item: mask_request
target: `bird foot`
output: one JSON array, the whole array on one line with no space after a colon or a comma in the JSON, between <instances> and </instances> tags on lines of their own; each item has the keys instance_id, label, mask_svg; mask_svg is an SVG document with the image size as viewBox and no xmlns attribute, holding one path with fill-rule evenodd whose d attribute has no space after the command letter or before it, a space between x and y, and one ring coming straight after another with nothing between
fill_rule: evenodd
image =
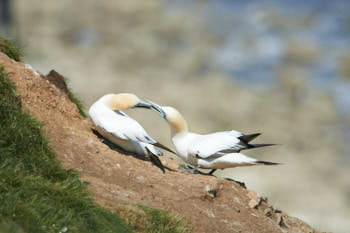
<instances>
[{"instance_id":1,"label":"bird foot","mask_svg":"<svg viewBox=\"0 0 350 233\"><path fill-rule=\"evenodd\" d=\"M191 167L193 166L185 165L181 164L180 166L179 164L179 170L186 172L188 172L192 174L197 174L208 175L212 175L216 170L217 169L212 169L209 173L205 173L198 170L199 166Z\"/></svg>"},{"instance_id":2,"label":"bird foot","mask_svg":"<svg viewBox=\"0 0 350 233\"><path fill-rule=\"evenodd\" d=\"M179 170L186 172L188 172L192 174L198 174L201 172L199 171L198 171L196 167L192 167L187 165L180 164L179 166Z\"/></svg>"},{"instance_id":3,"label":"bird foot","mask_svg":"<svg viewBox=\"0 0 350 233\"><path fill-rule=\"evenodd\" d=\"M161 169L164 174L165 172L165 168L159 159L157 155L153 154L146 146L146 150L151 161L154 165Z\"/></svg>"}]
</instances>

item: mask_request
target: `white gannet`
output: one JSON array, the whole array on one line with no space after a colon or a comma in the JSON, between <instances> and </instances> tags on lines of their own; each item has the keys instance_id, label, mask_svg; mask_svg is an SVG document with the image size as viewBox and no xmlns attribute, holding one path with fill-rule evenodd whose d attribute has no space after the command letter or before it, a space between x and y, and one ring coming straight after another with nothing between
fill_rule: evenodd
<instances>
[{"instance_id":1,"label":"white gannet","mask_svg":"<svg viewBox=\"0 0 350 233\"><path fill-rule=\"evenodd\" d=\"M135 94L125 93L121 93L119 94L108 94L103 96L90 107L89 112L90 117L96 126L96 130L105 138L114 144L122 148L123 150L150 157L153 163L157 160L156 163L160 163L161 167L164 173L164 169L158 158L151 155L162 155L161 151L157 150L154 146L159 147L173 153L174 152L151 137L137 121L131 118L122 111L133 108L146 108L154 110L163 116L164 112L154 104L141 100Z\"/></svg>"},{"instance_id":2,"label":"white gannet","mask_svg":"<svg viewBox=\"0 0 350 233\"><path fill-rule=\"evenodd\" d=\"M266 165L277 165L278 163L256 160L238 152L242 150L266 146L276 145L274 144L251 144L249 142L261 134L256 134L246 135L240 132L233 130L220 132L204 135L189 132L187 124L182 115L173 107L162 106L161 108L164 112L161 116L166 119L171 129L171 135L172 141L180 158L194 167L193 169L189 169L190 172L198 172L197 168L212 169L208 174L212 174L216 169L220 169L243 166L249 166L261 164ZM152 103L154 107L161 107L153 103Z\"/></svg>"}]
</instances>

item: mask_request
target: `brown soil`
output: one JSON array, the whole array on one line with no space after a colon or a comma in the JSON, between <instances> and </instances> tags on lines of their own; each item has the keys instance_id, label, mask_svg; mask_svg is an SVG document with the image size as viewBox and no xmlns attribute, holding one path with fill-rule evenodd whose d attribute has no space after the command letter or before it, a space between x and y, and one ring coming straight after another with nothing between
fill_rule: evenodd
<instances>
[{"instance_id":1,"label":"brown soil","mask_svg":"<svg viewBox=\"0 0 350 233\"><path fill-rule=\"evenodd\" d=\"M128 155L123 154L111 149L105 144L101 142L91 129L93 125L91 121L82 117L74 103L71 102L64 90L66 85L59 82L53 82L53 76L60 77L60 75L55 73L47 76L34 74L32 70L26 69L24 64L15 62L0 52L0 64L4 65L6 72L12 72L11 78L17 85L23 108L29 110L39 121L43 122L51 145L65 168L78 169L81 173L81 179L90 183L89 187L96 202L108 209L119 211L130 203L137 203L160 209L169 210L173 215L185 217L193 227L195 232L264 232L268 233L279 232L317 232L307 224L300 220L275 209L267 203L266 199L262 198L254 191L245 189L236 182L209 176L184 173L177 170L178 165L170 159L165 157L160 158L162 163L175 171L167 170L165 174L150 162ZM59 88L53 85L59 83Z\"/></svg>"}]
</instances>

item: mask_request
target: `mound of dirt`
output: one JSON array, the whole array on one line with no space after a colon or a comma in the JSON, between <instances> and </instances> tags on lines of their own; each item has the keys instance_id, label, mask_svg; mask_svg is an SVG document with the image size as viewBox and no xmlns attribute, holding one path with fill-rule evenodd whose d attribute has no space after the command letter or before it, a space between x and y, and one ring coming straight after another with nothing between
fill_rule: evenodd
<instances>
[{"instance_id":1,"label":"mound of dirt","mask_svg":"<svg viewBox=\"0 0 350 233\"><path fill-rule=\"evenodd\" d=\"M65 168L78 169L81 173L81 179L90 183L89 187L96 202L108 209L118 211L129 203L137 203L160 209L169 210L172 215L185 217L194 228L194 232L264 232L268 233L281 232L316 232L308 224L281 211L275 209L255 191L246 189L237 182L209 176L184 173L177 170L178 166L174 161L165 157L160 158L163 164L174 171L168 170L164 173L150 162L133 156L120 153L112 149L105 144L92 132L93 124L89 119L84 119L80 114L75 104L71 102L65 91L66 87L60 75L53 71L46 76L24 64L13 61L4 54L0 52L0 64L4 66L6 71L12 73L11 78L17 85L23 108L30 111L39 121L45 124L44 128L52 147Z\"/></svg>"}]
</instances>

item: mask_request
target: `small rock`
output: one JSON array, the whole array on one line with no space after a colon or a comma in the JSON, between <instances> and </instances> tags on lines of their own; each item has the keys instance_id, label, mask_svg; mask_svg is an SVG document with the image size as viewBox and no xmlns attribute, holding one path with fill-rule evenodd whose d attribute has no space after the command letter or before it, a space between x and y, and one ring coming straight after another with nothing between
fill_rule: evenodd
<instances>
[{"instance_id":1,"label":"small rock","mask_svg":"<svg viewBox=\"0 0 350 233\"><path fill-rule=\"evenodd\" d=\"M249 203L248 204L250 208L256 208L260 205L261 201L261 197L260 196L257 192L253 190L249 190L247 194L247 195L250 199Z\"/></svg>"},{"instance_id":2,"label":"small rock","mask_svg":"<svg viewBox=\"0 0 350 233\"><path fill-rule=\"evenodd\" d=\"M282 216L282 214L278 214L277 217L277 223L280 227L285 228L289 228L288 223L287 225Z\"/></svg>"},{"instance_id":3,"label":"small rock","mask_svg":"<svg viewBox=\"0 0 350 233\"><path fill-rule=\"evenodd\" d=\"M116 167L120 169L121 167L122 166L118 163L117 162Z\"/></svg>"},{"instance_id":4,"label":"small rock","mask_svg":"<svg viewBox=\"0 0 350 233\"><path fill-rule=\"evenodd\" d=\"M204 196L204 199L213 200L217 195L217 191L218 187L217 186L219 185L214 185L214 187L213 189L210 185L206 185L204 188L204 189L206 193Z\"/></svg>"},{"instance_id":5,"label":"small rock","mask_svg":"<svg viewBox=\"0 0 350 233\"><path fill-rule=\"evenodd\" d=\"M210 185L206 185L205 187L205 191L208 192L212 191L211 190L211 189Z\"/></svg>"},{"instance_id":6,"label":"small rock","mask_svg":"<svg viewBox=\"0 0 350 233\"><path fill-rule=\"evenodd\" d=\"M240 213L240 208L236 207L235 206L235 210L239 213Z\"/></svg>"},{"instance_id":7,"label":"small rock","mask_svg":"<svg viewBox=\"0 0 350 233\"><path fill-rule=\"evenodd\" d=\"M273 210L269 207L270 208L266 208L264 212L266 216L270 217L272 214Z\"/></svg>"},{"instance_id":8,"label":"small rock","mask_svg":"<svg viewBox=\"0 0 350 233\"><path fill-rule=\"evenodd\" d=\"M216 217L212 211L207 209L206 212L207 216L211 218L215 218Z\"/></svg>"},{"instance_id":9,"label":"small rock","mask_svg":"<svg viewBox=\"0 0 350 233\"><path fill-rule=\"evenodd\" d=\"M241 204L241 203L238 197L234 197L234 201L239 204Z\"/></svg>"}]
</instances>

